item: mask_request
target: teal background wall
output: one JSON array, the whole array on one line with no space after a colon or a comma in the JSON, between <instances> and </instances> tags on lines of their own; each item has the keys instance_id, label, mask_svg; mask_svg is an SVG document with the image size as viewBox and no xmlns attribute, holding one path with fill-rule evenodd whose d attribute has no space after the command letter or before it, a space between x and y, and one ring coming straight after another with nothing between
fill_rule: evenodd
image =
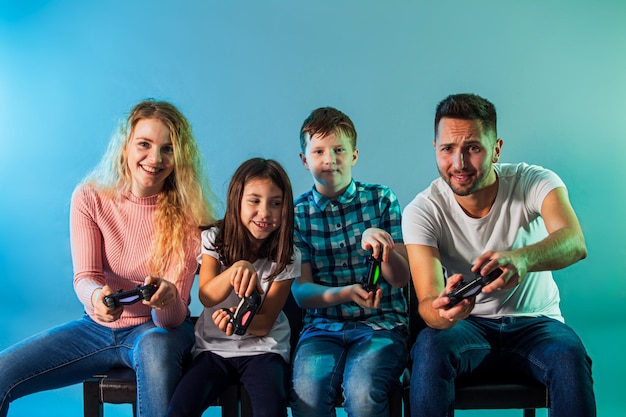
<instances>
[{"instance_id":1,"label":"teal background wall","mask_svg":"<svg viewBox=\"0 0 626 417\"><path fill-rule=\"evenodd\" d=\"M525 161L554 169L568 185L572 201L586 233L589 258L555 274L562 296L562 308L567 321L580 335L593 359L599 417L626 417L623 395L626 342L626 249L624 158L626 143L626 3L620 0L416 1L323 0L311 2L279 0L202 1L126 0L88 1L0 1L0 275L2 294L0 305L0 350L38 331L80 316L81 306L73 294L68 225L69 201L73 188L101 156L118 119L139 100L149 97L173 101L189 118L207 160L208 171L216 193L223 199L231 173L242 160L258 155L279 160L291 175L295 195L311 187L310 175L299 163L298 129L312 108L330 104L350 114L359 132L360 159L353 172L357 179L387 184L395 190L403 207L437 175L431 143L434 105L449 93L474 92L493 100L499 112L499 132L504 140L502 162ZM79 385L16 400L9 416L82 416L82 396ZM517 416L520 412L458 412L460 416ZM108 416L129 416L130 407L110 406Z\"/></svg>"}]
</instances>

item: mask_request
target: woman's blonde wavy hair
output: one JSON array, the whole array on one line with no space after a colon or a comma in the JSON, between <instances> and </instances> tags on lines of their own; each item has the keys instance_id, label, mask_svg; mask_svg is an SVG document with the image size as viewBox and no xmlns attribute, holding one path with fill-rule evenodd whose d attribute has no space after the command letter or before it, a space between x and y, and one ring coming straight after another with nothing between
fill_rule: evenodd
<instances>
[{"instance_id":1,"label":"woman's blonde wavy hair","mask_svg":"<svg viewBox=\"0 0 626 417\"><path fill-rule=\"evenodd\" d=\"M152 276L163 277L166 271L170 270L172 279L176 280L184 271L188 239L196 240L199 249L200 235L197 228L215 222L214 197L203 169L203 159L189 122L175 106L165 101L145 100L134 106L126 120L121 123L119 131L113 135L107 150L99 164L84 180L111 198L119 198L131 192L132 178L128 165L127 148L134 129L140 119L158 119L168 127L174 151L174 171L167 177L157 200L157 209L154 220L156 231L151 251L149 270Z\"/></svg>"}]
</instances>

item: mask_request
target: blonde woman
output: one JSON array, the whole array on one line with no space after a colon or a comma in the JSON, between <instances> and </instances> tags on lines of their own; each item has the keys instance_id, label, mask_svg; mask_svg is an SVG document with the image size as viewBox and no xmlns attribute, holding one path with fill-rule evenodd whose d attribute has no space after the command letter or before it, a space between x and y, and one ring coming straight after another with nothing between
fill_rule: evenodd
<instances>
[{"instance_id":1,"label":"blonde woman","mask_svg":"<svg viewBox=\"0 0 626 417\"><path fill-rule=\"evenodd\" d=\"M115 366L126 366L135 370L137 377L137 411L139 416L152 417L164 415L170 398L182 373L182 362L194 341L193 326L188 317L189 294L197 268L197 257L201 249L200 227L214 221L213 205L208 202L211 194L203 173L200 153L188 121L171 103L148 100L134 106L118 135L114 136L101 162L75 190L72 197L70 225L75 291L85 310L83 317L34 336L0 352L0 416L7 416L10 401L32 393L77 383L94 374ZM129 300L118 300L108 297L120 290L133 290L140 286L151 290Z\"/></svg>"}]
</instances>

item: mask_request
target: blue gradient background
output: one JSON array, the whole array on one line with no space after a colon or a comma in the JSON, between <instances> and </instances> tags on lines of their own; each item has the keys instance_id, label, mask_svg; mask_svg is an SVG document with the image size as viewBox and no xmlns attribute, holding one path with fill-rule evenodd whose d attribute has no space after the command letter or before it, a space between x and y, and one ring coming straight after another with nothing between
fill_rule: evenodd
<instances>
[{"instance_id":1,"label":"blue gradient background","mask_svg":"<svg viewBox=\"0 0 626 417\"><path fill-rule=\"evenodd\" d=\"M312 108L325 105L337 106L351 116L359 133L360 159L353 172L357 179L387 184L395 190L403 207L437 175L431 143L434 106L449 93L474 92L493 100L499 112L499 132L504 141L502 162L525 161L554 169L568 185L572 201L586 233L589 258L556 274L566 320L581 336L593 359L599 417L626 417L623 394L626 342L625 225L626 201L623 175L626 135L626 2L620 1L392 1L176 1L18 1L0 0L0 225L0 266L2 297L0 304L0 350L38 331L80 316L82 309L73 292L68 226L69 202L73 188L101 156L118 119L138 101L148 97L171 100L188 116L203 150L214 189L223 201L230 175L242 160L258 155L279 160L291 175L295 195L308 190L312 178L299 162L298 129ZM82 394L80 385L22 398L13 403L9 416L82 416ZM466 412L458 416L519 416L520 411ZM107 406L107 416L130 416L129 406Z\"/></svg>"}]
</instances>

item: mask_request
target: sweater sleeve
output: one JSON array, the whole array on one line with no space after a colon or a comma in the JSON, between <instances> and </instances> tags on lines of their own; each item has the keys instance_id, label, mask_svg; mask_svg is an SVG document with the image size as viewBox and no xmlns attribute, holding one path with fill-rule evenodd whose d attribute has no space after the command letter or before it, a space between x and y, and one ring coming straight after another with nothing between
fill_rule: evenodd
<instances>
[{"instance_id":1,"label":"sweater sleeve","mask_svg":"<svg viewBox=\"0 0 626 417\"><path fill-rule=\"evenodd\" d=\"M84 306L87 313L91 315L93 311L91 296L96 289L105 286L102 256L102 235L94 217L94 212L86 195L85 186L76 188L72 197L70 215L70 234L72 258L74 271L74 289L79 299Z\"/></svg>"}]
</instances>

